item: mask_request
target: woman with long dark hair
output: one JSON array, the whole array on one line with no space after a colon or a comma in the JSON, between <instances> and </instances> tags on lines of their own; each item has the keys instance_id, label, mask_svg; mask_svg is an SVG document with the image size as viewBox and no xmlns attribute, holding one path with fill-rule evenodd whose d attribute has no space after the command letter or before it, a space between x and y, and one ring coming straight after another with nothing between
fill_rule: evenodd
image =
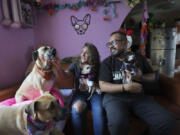
<instances>
[{"instance_id":1,"label":"woman with long dark hair","mask_svg":"<svg viewBox=\"0 0 180 135\"><path fill-rule=\"evenodd\" d=\"M100 64L100 57L97 49L96 46L91 43L85 43L81 51L80 55L77 59L77 61L72 63L64 74L65 78L72 78L72 79L66 79L70 81L71 81L74 77L74 86L73 95L72 108L71 115L72 113L72 118L73 130L75 135L85 135L84 130L85 121L86 113L88 109L91 109L93 114L93 119L94 135L104 135L104 120L102 104L102 97L99 91L98 79ZM91 67L91 71L87 74L82 74L82 69L83 71L85 66L86 67L88 71ZM89 91L89 86L88 81L89 79L92 83L93 81L92 89L93 90Z\"/></svg>"}]
</instances>

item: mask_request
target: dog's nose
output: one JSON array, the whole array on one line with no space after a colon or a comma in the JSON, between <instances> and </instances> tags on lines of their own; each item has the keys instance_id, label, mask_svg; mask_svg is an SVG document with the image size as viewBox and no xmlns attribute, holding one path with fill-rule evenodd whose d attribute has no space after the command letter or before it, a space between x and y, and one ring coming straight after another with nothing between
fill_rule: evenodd
<instances>
[{"instance_id":1,"label":"dog's nose","mask_svg":"<svg viewBox=\"0 0 180 135\"><path fill-rule=\"evenodd\" d=\"M50 59L54 59L56 56L56 49L54 48L50 48L49 53L48 51L47 58Z\"/></svg>"},{"instance_id":2,"label":"dog's nose","mask_svg":"<svg viewBox=\"0 0 180 135\"><path fill-rule=\"evenodd\" d=\"M55 48L51 48L53 49L51 50L53 55L56 55L56 49Z\"/></svg>"}]
</instances>

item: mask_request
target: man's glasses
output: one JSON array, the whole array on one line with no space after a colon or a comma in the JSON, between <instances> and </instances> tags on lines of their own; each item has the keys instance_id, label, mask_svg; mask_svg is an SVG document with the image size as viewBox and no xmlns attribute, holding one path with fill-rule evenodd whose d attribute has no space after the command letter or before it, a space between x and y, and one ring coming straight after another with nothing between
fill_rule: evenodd
<instances>
[{"instance_id":1,"label":"man's glasses","mask_svg":"<svg viewBox=\"0 0 180 135\"><path fill-rule=\"evenodd\" d=\"M106 48L107 46L109 48L112 44L114 46L115 45L119 42L123 42L125 40L120 39L122 40L112 40L111 42L107 42L106 44Z\"/></svg>"}]
</instances>

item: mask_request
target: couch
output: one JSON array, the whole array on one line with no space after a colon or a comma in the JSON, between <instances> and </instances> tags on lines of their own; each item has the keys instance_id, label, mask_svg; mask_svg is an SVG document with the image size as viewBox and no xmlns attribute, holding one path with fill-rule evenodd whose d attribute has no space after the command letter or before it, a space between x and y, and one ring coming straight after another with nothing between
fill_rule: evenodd
<instances>
[{"instance_id":1,"label":"couch","mask_svg":"<svg viewBox=\"0 0 180 135\"><path fill-rule=\"evenodd\" d=\"M176 73L174 78L170 78L162 74L160 74L159 80L160 88L161 88L163 92L161 96L155 96L155 98L157 101L159 103L171 112L172 112L176 120L176 126L172 134L173 135L179 135L180 133L180 73ZM142 121L133 116L129 116L131 128L128 135L139 135L143 134L146 129L147 129L147 125ZM0 101L2 101L9 98L14 97L16 91L20 85L21 84L17 84L4 89L1 89L0 92ZM93 135L92 120L92 114L90 110L87 114L87 120L85 128L86 132L86 134L84 135ZM66 124L64 131L66 134L67 135L72 135L72 131L71 118L69 117ZM63 68L66 69L69 65L71 63L66 63L62 64ZM106 127L106 135L109 135L108 129Z\"/></svg>"}]
</instances>

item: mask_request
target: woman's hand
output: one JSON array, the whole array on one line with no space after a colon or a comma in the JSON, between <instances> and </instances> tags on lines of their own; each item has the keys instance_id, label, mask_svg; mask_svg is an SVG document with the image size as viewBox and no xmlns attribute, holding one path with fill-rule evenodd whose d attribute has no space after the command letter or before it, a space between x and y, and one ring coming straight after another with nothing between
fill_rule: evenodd
<instances>
[{"instance_id":1,"label":"woman's hand","mask_svg":"<svg viewBox=\"0 0 180 135\"><path fill-rule=\"evenodd\" d=\"M55 66L55 68L59 68L61 66L60 61L60 59L58 58L56 58L53 60L52 61L53 66Z\"/></svg>"},{"instance_id":2,"label":"woman's hand","mask_svg":"<svg viewBox=\"0 0 180 135\"><path fill-rule=\"evenodd\" d=\"M84 90L88 90L87 79L83 78L81 78L80 81L79 89Z\"/></svg>"}]
</instances>

